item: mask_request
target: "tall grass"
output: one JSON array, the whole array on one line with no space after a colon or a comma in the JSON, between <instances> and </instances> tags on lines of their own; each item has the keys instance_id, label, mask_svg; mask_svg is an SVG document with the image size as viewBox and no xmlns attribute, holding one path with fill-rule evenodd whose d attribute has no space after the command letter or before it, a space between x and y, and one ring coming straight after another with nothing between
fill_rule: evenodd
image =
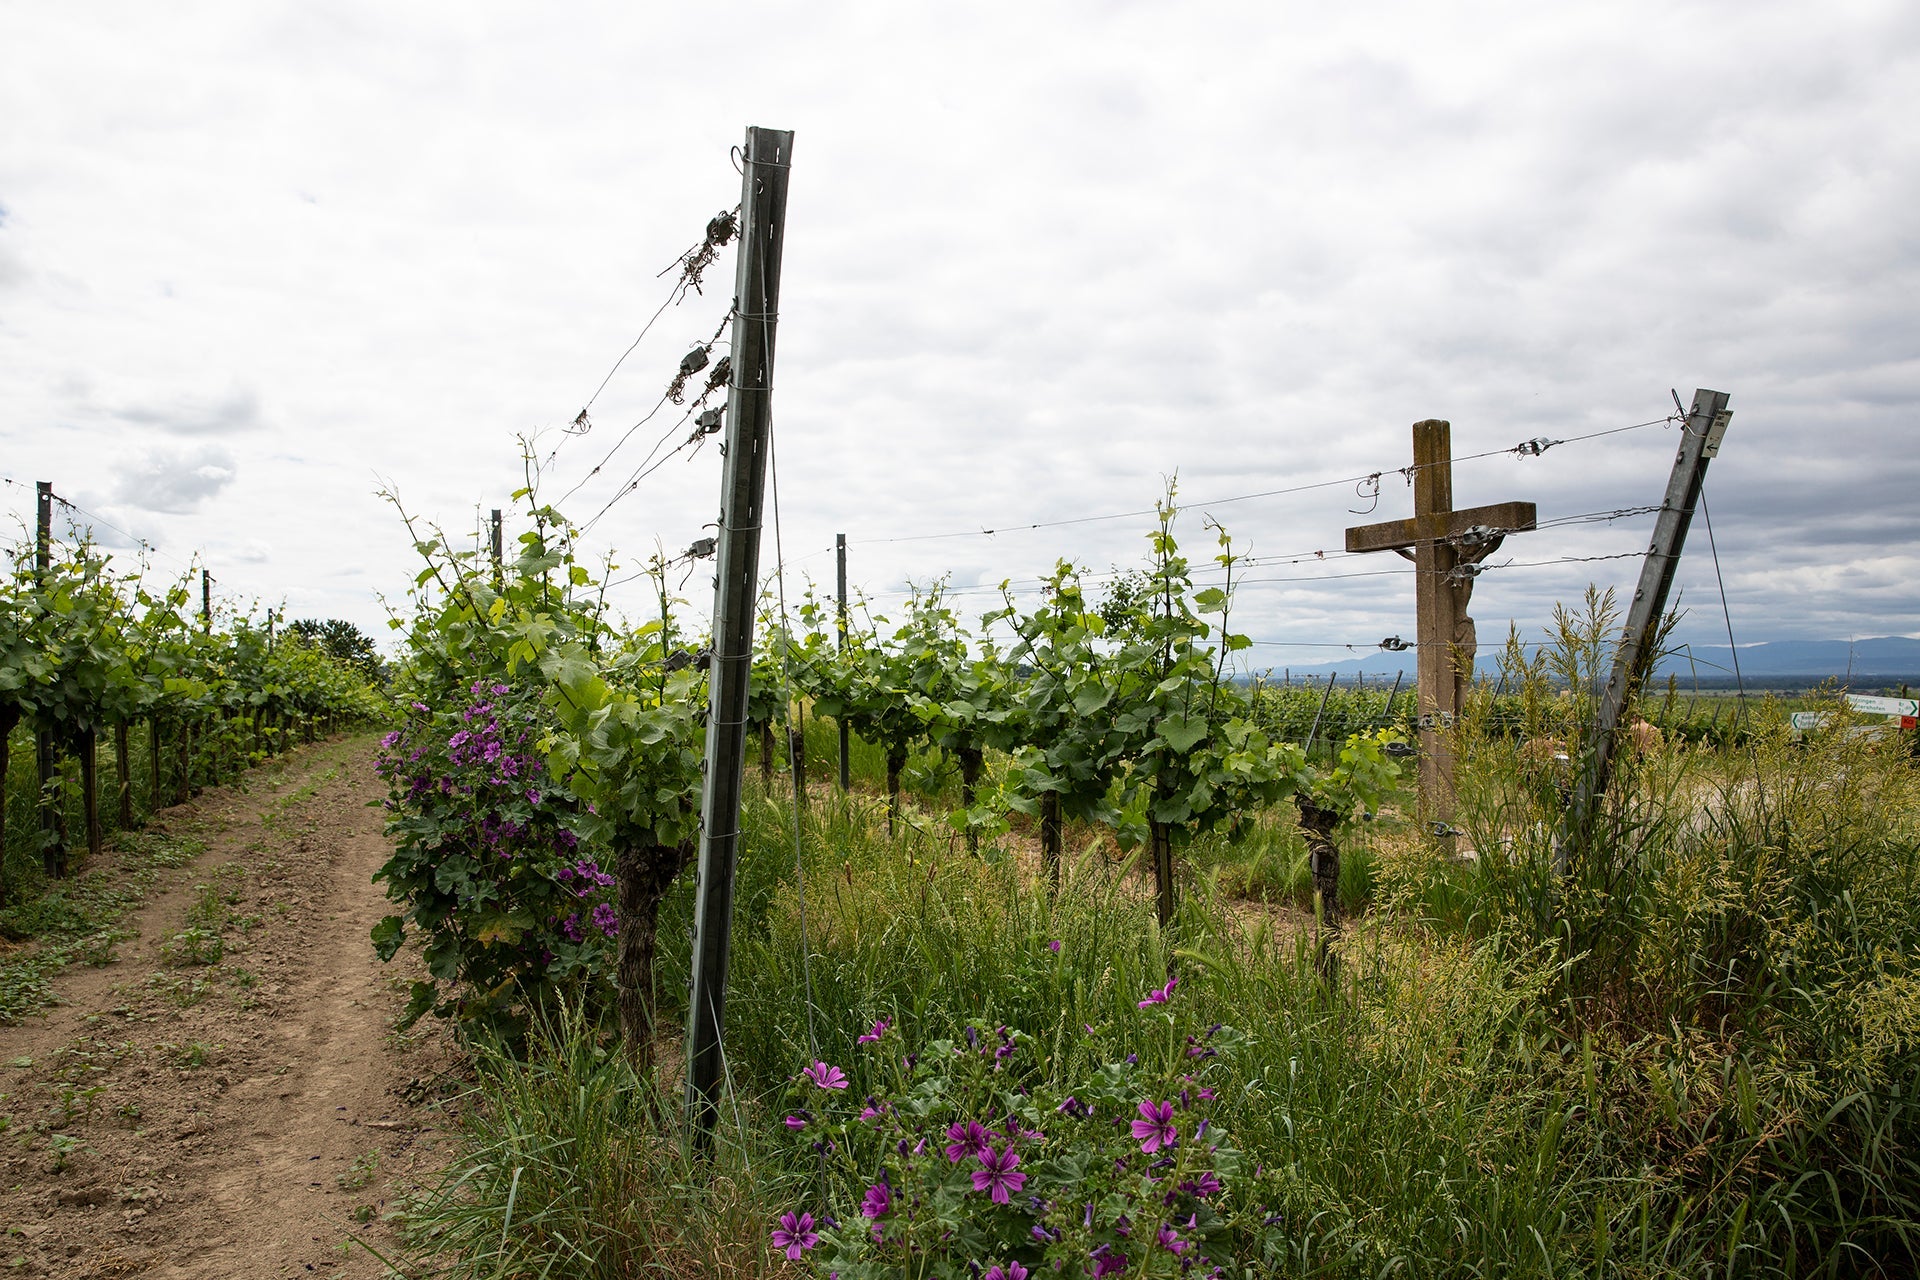
<instances>
[{"instance_id":1,"label":"tall grass","mask_svg":"<svg viewBox=\"0 0 1920 1280\"><path fill-rule=\"evenodd\" d=\"M738 1148L724 1148L719 1163L695 1165L660 1118L676 1106L654 1081L638 1078L625 1055L592 1023L562 1008L533 1033L521 1056L475 1045L476 1105L467 1118L461 1147L435 1186L400 1211L409 1258L385 1258L398 1274L485 1280L543 1276L620 1280L636 1276L735 1277L770 1275L777 1269L759 1204L776 1197L782 1181L775 1171L752 1168Z\"/></svg>"}]
</instances>

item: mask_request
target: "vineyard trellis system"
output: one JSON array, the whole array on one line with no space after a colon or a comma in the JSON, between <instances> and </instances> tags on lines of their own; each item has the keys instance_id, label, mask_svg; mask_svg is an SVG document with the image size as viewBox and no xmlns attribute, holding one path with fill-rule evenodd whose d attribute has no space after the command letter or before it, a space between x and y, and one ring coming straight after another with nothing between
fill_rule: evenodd
<instances>
[{"instance_id":1,"label":"vineyard trellis system","mask_svg":"<svg viewBox=\"0 0 1920 1280\"><path fill-rule=\"evenodd\" d=\"M384 716L386 706L365 675L296 634L275 634L271 611L263 622L237 617L224 629L215 629L209 583L203 572L198 626L192 619L191 575L166 587L149 587L143 572L119 573L110 556L86 540L56 543L46 516L52 487L41 484L42 517L32 547L16 547L0 591L0 789L0 905L30 881L58 882L71 870L70 846L83 844L90 856L99 854L105 834L100 777L103 738L113 772L111 814L116 829L134 827L136 806L149 813L239 772L250 761L339 726ZM14 737L32 738L28 777L14 780ZM144 804L136 805L135 758L145 750Z\"/></svg>"}]
</instances>

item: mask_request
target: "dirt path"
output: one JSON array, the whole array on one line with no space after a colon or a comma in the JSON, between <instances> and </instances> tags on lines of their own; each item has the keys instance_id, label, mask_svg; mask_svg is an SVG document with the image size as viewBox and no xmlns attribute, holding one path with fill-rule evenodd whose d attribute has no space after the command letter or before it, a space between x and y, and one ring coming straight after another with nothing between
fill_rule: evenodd
<instances>
[{"instance_id":1,"label":"dirt path","mask_svg":"<svg viewBox=\"0 0 1920 1280\"><path fill-rule=\"evenodd\" d=\"M159 826L206 842L207 852L161 881L111 965L71 969L54 983L63 1002L43 1016L0 1030L0 1101L8 1141L0 1149L0 1267L23 1275L192 1277L379 1276L385 1269L356 1239L391 1254L394 1236L383 1218L398 1191L432 1170L441 1155L448 1118L438 1101L455 1058L437 1032L393 1033L410 973L375 958L367 934L386 908L370 877L387 856L369 738L321 743L159 816Z\"/></svg>"}]
</instances>

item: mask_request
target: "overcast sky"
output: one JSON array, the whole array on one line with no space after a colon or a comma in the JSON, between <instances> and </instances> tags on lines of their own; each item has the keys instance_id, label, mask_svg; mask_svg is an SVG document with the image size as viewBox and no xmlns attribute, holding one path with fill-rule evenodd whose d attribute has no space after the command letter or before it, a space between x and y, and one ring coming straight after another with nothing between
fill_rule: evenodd
<instances>
[{"instance_id":1,"label":"overcast sky","mask_svg":"<svg viewBox=\"0 0 1920 1280\"><path fill-rule=\"evenodd\" d=\"M1707 489L1738 639L1920 634L1920 235L1920 6L1902 3L773 5L483 5L461 4L0 4L0 475L8 526L22 532L40 478L89 514L102 541L151 540L162 572L204 555L223 596L379 628L419 564L381 486L460 537L522 482L517 435L538 433L548 499L571 489L658 400L681 355L720 324L733 288L729 249L696 295L667 310L594 402L584 436L561 434L669 293L658 276L741 191L729 154L749 124L795 130L774 405L788 593L833 581L832 535L850 536L852 581L880 603L945 574L970 613L1065 556L1099 572L1140 561L1149 518L1052 523L1147 508L1177 472L1187 549L1211 555L1208 511L1256 558L1235 619L1274 667L1348 656L1305 646L1413 634L1412 576L1397 556L1338 557L1345 525L1409 515L1410 423L1446 417L1458 457L1658 420L1700 386L1731 392L1735 418ZM1455 466L1456 505L1532 499L1543 520L1658 502L1678 436L1660 425ZM1483 639L1538 624L1590 582L1630 589L1637 560L1565 561L1645 550L1645 516L1509 538L1473 597ZM718 450L664 465L596 522L585 542L636 568L657 544L683 549L718 511ZM1697 520L1680 575L1691 639L1725 640L1704 526ZM595 515L681 410L668 406L565 502L576 521ZM1351 483L1215 505L1214 500L1379 473L1377 503ZM704 566L683 589L701 612L711 600ZM644 582L615 593L643 613Z\"/></svg>"}]
</instances>

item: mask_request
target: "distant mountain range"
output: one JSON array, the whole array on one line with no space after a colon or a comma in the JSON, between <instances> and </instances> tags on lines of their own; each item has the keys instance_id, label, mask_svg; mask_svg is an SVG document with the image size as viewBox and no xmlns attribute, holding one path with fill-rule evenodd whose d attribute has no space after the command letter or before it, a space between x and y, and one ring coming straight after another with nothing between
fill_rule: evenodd
<instances>
[{"instance_id":1,"label":"distant mountain range","mask_svg":"<svg viewBox=\"0 0 1920 1280\"><path fill-rule=\"evenodd\" d=\"M1858 640L1785 640L1739 646L1739 673L1748 681L1787 681L1797 684L1836 679L1856 684L1920 683L1920 638L1883 637ZM1415 671L1414 651L1376 652L1333 663L1273 665L1276 676L1287 669L1296 677L1323 678L1327 673L1390 680L1403 670L1410 684ZM1734 662L1728 645L1688 645L1659 662L1655 675L1662 680L1671 672L1683 683L1719 684L1734 680ZM1483 643L1477 665L1482 674L1497 675L1500 645Z\"/></svg>"}]
</instances>

